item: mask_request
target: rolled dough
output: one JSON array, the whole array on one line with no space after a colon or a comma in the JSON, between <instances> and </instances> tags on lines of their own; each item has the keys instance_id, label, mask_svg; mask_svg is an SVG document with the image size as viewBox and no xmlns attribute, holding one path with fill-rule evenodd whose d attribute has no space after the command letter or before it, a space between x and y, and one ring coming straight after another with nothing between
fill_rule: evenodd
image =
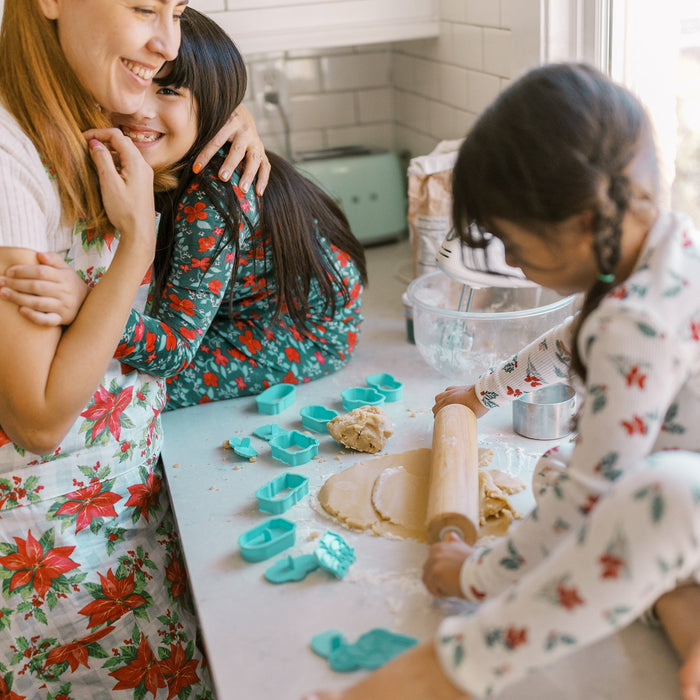
<instances>
[{"instance_id":1,"label":"rolled dough","mask_svg":"<svg viewBox=\"0 0 700 700\"><path fill-rule=\"evenodd\" d=\"M430 449L423 448L359 462L345 470L330 477L321 488L318 498L324 510L350 528L373 531L377 535L402 537L426 542L427 534L425 524L429 481ZM480 469L480 527L479 536L504 534L513 518L518 517L506 496L526 488L521 481L498 469ZM493 457L493 451L479 449L480 467L486 466Z\"/></svg>"}]
</instances>

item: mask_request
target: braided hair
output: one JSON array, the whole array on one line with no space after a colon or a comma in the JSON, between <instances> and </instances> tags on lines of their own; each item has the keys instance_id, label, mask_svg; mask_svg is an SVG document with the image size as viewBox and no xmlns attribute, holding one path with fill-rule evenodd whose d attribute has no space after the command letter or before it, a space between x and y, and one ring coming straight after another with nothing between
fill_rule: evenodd
<instances>
[{"instance_id":1,"label":"braided hair","mask_svg":"<svg viewBox=\"0 0 700 700\"><path fill-rule=\"evenodd\" d=\"M489 224L496 218L502 218L544 236L549 235L547 225L556 224L585 211L592 212L593 249L599 272L598 279L587 293L578 319L573 346L572 369L585 380L585 370L577 346L579 331L583 322L614 285L616 269L621 257L622 222L630 204L632 182L628 168L644 149L655 176L657 171L649 118L640 102L628 91L590 65L561 62L533 69L506 89L479 118L462 145L453 173L453 219L455 228L465 245L476 248L486 248L490 239Z\"/></svg>"}]
</instances>

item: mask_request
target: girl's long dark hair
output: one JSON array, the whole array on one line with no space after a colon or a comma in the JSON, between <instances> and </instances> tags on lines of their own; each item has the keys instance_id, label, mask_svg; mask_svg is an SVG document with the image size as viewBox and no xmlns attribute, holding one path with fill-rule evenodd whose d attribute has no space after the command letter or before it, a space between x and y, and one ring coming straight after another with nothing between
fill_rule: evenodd
<instances>
[{"instance_id":1,"label":"girl's long dark hair","mask_svg":"<svg viewBox=\"0 0 700 700\"><path fill-rule=\"evenodd\" d=\"M232 186L223 186L214 179L224 158L218 153L203 172L194 175L191 168L197 154L209 143L241 102L245 94L247 79L244 62L233 41L213 20L188 7L183 14L181 47L164 78L155 78L160 85L190 89L197 106L197 139L182 161L172 168L180 177L175 187L159 194L157 202L161 215L154 269L153 311L157 312L159 302L169 274L173 254L178 203L193 184L203 191L226 223L229 239L219 241L211 257L218 255L226 243L233 240L236 254L232 278L236 275L238 266L239 228L245 217ZM286 312L300 332L308 332L308 297L312 286L316 286L326 303L327 313L335 313L339 289L344 303L350 302L350 293L343 283L342 277L320 243L319 234L334 246L345 252L358 268L362 282L366 282L366 266L363 246L353 235L342 211L332 198L304 177L289 163L272 152L266 151L271 167L269 182L260 203L259 237L253 242L271 255L274 284L271 323ZM229 297L229 314L233 312L232 301Z\"/></svg>"},{"instance_id":2,"label":"girl's long dark hair","mask_svg":"<svg viewBox=\"0 0 700 700\"><path fill-rule=\"evenodd\" d=\"M584 64L551 64L533 70L515 82L480 116L461 147L453 174L453 219L456 231L469 247L483 248L488 245L490 225L496 217L505 219L546 236L546 225L558 223L584 211L593 211L594 248L600 274L613 275L620 258L621 224L629 204L630 181L624 169L646 148L650 167L657 172L649 119L641 103L626 89L616 84L595 68ZM585 371L577 346L578 333L585 318L595 309L614 283L598 280L587 294L578 320L571 368L584 379Z\"/></svg>"}]
</instances>

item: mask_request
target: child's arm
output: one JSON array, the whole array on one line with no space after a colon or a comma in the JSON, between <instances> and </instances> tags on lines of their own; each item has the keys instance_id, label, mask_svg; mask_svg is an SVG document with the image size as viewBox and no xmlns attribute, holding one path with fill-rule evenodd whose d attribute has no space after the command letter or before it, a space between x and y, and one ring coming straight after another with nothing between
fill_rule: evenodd
<instances>
[{"instance_id":1,"label":"child's arm","mask_svg":"<svg viewBox=\"0 0 700 700\"><path fill-rule=\"evenodd\" d=\"M511 358L479 377L475 385L476 398L488 409L508 404L523 394L537 389L546 385L560 383L569 380L571 359L571 347L573 340L573 326L576 318L572 316L559 325L537 338Z\"/></svg>"},{"instance_id":2,"label":"child's arm","mask_svg":"<svg viewBox=\"0 0 700 700\"><path fill-rule=\"evenodd\" d=\"M470 694L454 686L443 671L433 641L419 645L405 652L345 690L339 691L316 692L305 695L302 700L469 700Z\"/></svg>"},{"instance_id":3,"label":"child's arm","mask_svg":"<svg viewBox=\"0 0 700 700\"><path fill-rule=\"evenodd\" d=\"M480 376L475 385L452 386L436 396L433 414L445 405L455 403L463 404L472 410L478 418L482 416L490 409L507 404L523 394L548 384L554 384L566 381L568 377L571 358L571 345L574 317L570 317L561 324L533 341L514 356Z\"/></svg>"},{"instance_id":4,"label":"child's arm","mask_svg":"<svg viewBox=\"0 0 700 700\"><path fill-rule=\"evenodd\" d=\"M124 363L157 376L168 377L176 374L193 359L201 344L224 299L230 281L235 260L235 246L225 222L199 189L193 189L185 195L179 206L179 215L176 222L174 254L167 282L162 293L157 318L132 311L115 356ZM257 217L257 202L252 191L247 198L247 217L253 226ZM244 219L244 228L237 233L241 240L252 235ZM220 187L232 187L229 183Z\"/></svg>"},{"instance_id":5,"label":"child's arm","mask_svg":"<svg viewBox=\"0 0 700 700\"><path fill-rule=\"evenodd\" d=\"M37 264L31 265L15 265L8 268L0 279L0 296L5 300L18 305L20 314L37 325L42 326L69 325L76 317L90 289L78 274L56 253L40 253L36 254Z\"/></svg>"}]
</instances>

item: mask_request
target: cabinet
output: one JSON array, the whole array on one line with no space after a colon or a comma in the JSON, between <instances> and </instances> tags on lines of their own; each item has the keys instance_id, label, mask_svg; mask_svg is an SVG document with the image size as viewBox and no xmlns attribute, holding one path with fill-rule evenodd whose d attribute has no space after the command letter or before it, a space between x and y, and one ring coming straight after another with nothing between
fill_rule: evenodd
<instances>
[{"instance_id":1,"label":"cabinet","mask_svg":"<svg viewBox=\"0 0 700 700\"><path fill-rule=\"evenodd\" d=\"M208 13L233 37L243 54L329 48L342 46L389 42L439 36L439 0L200 0L192 4L195 8Z\"/></svg>"}]
</instances>

